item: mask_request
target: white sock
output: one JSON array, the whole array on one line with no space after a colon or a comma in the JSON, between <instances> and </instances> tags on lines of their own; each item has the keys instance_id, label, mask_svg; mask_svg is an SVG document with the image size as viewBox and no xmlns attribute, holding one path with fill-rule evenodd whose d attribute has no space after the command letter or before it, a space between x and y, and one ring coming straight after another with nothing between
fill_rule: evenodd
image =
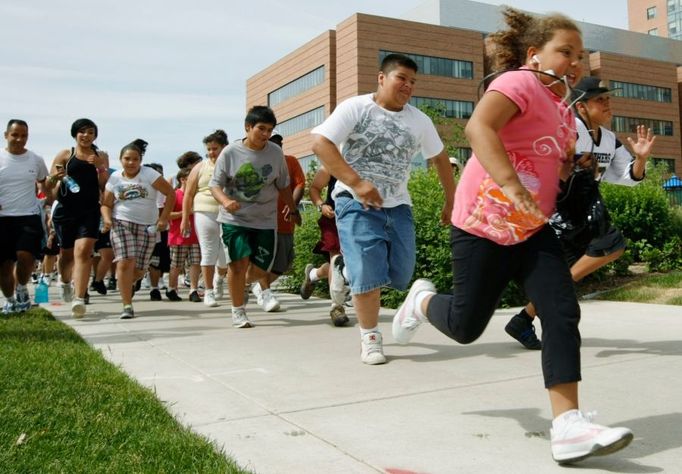
<instances>
[{"instance_id":1,"label":"white sock","mask_svg":"<svg viewBox=\"0 0 682 474\"><path fill-rule=\"evenodd\" d=\"M414 310L417 316L427 319L426 315L422 309L422 303L426 298L435 294L429 291L422 291L416 294L415 301L415 306Z\"/></svg>"},{"instance_id":2,"label":"white sock","mask_svg":"<svg viewBox=\"0 0 682 474\"><path fill-rule=\"evenodd\" d=\"M314 268L310 271L309 276L309 278L311 282L315 282L319 280L319 279L316 268Z\"/></svg>"},{"instance_id":3,"label":"white sock","mask_svg":"<svg viewBox=\"0 0 682 474\"><path fill-rule=\"evenodd\" d=\"M21 284L17 283L16 286L16 290L17 292L26 290L26 285Z\"/></svg>"},{"instance_id":4,"label":"white sock","mask_svg":"<svg viewBox=\"0 0 682 474\"><path fill-rule=\"evenodd\" d=\"M379 332L378 325L373 328L367 329L360 327L361 336L363 336L370 333L374 333Z\"/></svg>"},{"instance_id":5,"label":"white sock","mask_svg":"<svg viewBox=\"0 0 682 474\"><path fill-rule=\"evenodd\" d=\"M232 314L234 314L238 311L236 310L245 310L245 305L241 305L243 306L232 306Z\"/></svg>"},{"instance_id":6,"label":"white sock","mask_svg":"<svg viewBox=\"0 0 682 474\"><path fill-rule=\"evenodd\" d=\"M159 287L157 286L153 286L155 287L151 287L150 290L150 291L155 290L159 290Z\"/></svg>"}]
</instances>

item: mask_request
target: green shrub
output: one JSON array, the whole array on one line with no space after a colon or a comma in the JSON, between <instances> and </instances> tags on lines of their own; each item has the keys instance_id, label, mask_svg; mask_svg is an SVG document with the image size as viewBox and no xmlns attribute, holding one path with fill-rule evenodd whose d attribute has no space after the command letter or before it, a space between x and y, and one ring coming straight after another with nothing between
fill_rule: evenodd
<instances>
[{"instance_id":1,"label":"green shrub","mask_svg":"<svg viewBox=\"0 0 682 474\"><path fill-rule=\"evenodd\" d=\"M674 236L660 248L649 245L645 245L641 253L642 258L647 264L648 271L653 272L666 272L682 268L682 240L679 236Z\"/></svg>"}]
</instances>

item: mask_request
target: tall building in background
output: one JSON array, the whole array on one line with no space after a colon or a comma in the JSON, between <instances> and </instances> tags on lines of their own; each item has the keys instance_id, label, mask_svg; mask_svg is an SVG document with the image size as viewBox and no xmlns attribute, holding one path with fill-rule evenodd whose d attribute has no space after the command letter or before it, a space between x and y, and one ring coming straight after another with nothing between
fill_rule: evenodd
<instances>
[{"instance_id":1,"label":"tall building in background","mask_svg":"<svg viewBox=\"0 0 682 474\"><path fill-rule=\"evenodd\" d=\"M665 37L678 40L682 39L682 0L628 0L628 15L629 29L636 32Z\"/></svg>"},{"instance_id":2,"label":"tall building in background","mask_svg":"<svg viewBox=\"0 0 682 474\"><path fill-rule=\"evenodd\" d=\"M400 18L388 18L357 13L339 23L335 29L324 32L247 80L247 106L269 104L277 115L286 153L298 156L305 169L317 158L312 154L310 129L319 124L347 97L376 91L379 63L386 54L396 52L407 54L419 64L419 73L412 105L438 105L446 116L465 125L482 93L481 83L487 71L484 53L484 38L503 24L500 7L466 0L427 0ZM599 77L611 87L620 89L611 102L613 116L612 129L625 144L625 136L632 136L638 123L652 128L657 137L653 160L665 162L672 171L682 174L681 110L682 66L682 45L677 41L604 26L577 22L582 31L586 50L585 73ZM667 5L678 5L681 0L655 1L657 12L667 12ZM455 153L460 160L466 160L471 151L465 142Z\"/></svg>"}]
</instances>

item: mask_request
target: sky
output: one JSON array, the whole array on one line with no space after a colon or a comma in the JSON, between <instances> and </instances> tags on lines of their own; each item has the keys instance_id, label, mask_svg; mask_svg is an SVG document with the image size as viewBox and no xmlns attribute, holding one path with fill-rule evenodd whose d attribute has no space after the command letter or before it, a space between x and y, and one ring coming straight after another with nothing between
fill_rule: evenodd
<instances>
[{"instance_id":1,"label":"sky","mask_svg":"<svg viewBox=\"0 0 682 474\"><path fill-rule=\"evenodd\" d=\"M10 118L21 118L29 123L29 148L43 157L49 166L56 153L74 144L70 134L71 123L78 118L87 117L95 121L99 128L98 146L110 153L112 167L118 167L118 153L124 145L139 137L150 143L144 161L163 163L167 176L178 171L174 160L185 151L192 150L204 154L202 139L217 128L225 129L231 141L242 137L247 79L290 52L357 12L396 18L420 4L420 0L348 0L328 2L317 0L260 0L255 3L232 0L100 0L87 2L70 0L3 1L0 5L0 44L4 45L0 67L0 121L3 128ZM627 0L572 0L560 3L537 0L509 0L505 2L485 1L481 3L504 4L534 12L560 11L577 20L627 29Z\"/></svg>"}]
</instances>

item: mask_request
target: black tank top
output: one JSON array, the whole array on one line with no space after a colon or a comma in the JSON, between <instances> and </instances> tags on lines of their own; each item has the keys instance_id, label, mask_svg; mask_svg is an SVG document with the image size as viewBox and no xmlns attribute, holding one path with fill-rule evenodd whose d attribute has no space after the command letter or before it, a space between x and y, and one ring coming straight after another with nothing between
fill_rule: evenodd
<instances>
[{"instance_id":1,"label":"black tank top","mask_svg":"<svg viewBox=\"0 0 682 474\"><path fill-rule=\"evenodd\" d=\"M94 165L76 157L74 148L72 148L71 153L66 165L66 174L75 180L80 187L79 193L72 193L63 181L60 186L58 200L64 212L67 216L74 216L86 214L99 209L100 205L99 203L100 195L97 169Z\"/></svg>"},{"instance_id":2,"label":"black tank top","mask_svg":"<svg viewBox=\"0 0 682 474\"><path fill-rule=\"evenodd\" d=\"M334 189L337 180L334 176L330 175L330 179L327 186L327 193L325 203L326 204L332 207L332 209L335 209L335 203L332 197L332 193Z\"/></svg>"}]
</instances>

